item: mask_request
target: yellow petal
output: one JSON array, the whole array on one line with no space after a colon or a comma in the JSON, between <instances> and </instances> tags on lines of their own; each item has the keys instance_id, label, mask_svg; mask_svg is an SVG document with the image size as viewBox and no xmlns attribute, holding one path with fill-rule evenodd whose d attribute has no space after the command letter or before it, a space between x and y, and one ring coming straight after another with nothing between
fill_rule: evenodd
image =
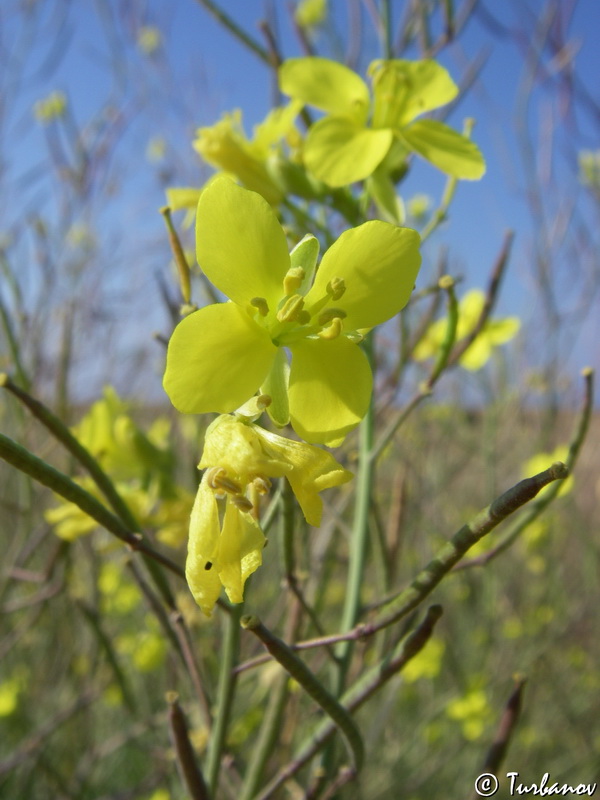
<instances>
[{"instance_id":1,"label":"yellow petal","mask_svg":"<svg viewBox=\"0 0 600 800\"><path fill-rule=\"evenodd\" d=\"M280 88L283 93L316 107L331 114L348 116L362 123L366 121L370 103L369 89L363 80L354 72L340 63L322 57L305 57L286 60L279 69Z\"/></svg>"},{"instance_id":2,"label":"yellow petal","mask_svg":"<svg viewBox=\"0 0 600 800\"><path fill-rule=\"evenodd\" d=\"M190 523L190 529L186 567L186 578L190 589L197 603L206 615L210 616L221 591L221 583L215 563L217 555L219 532L219 520L217 504L212 491L203 478L198 490L192 511Z\"/></svg>"},{"instance_id":3,"label":"yellow petal","mask_svg":"<svg viewBox=\"0 0 600 800\"><path fill-rule=\"evenodd\" d=\"M439 121L427 119L418 121L402 129L398 136L413 150L443 172L455 178L467 180L477 180L481 178L486 170L485 160L476 144L468 138Z\"/></svg>"},{"instance_id":4,"label":"yellow petal","mask_svg":"<svg viewBox=\"0 0 600 800\"><path fill-rule=\"evenodd\" d=\"M344 327L347 331L373 327L390 318L404 307L411 294L421 262L419 250L420 238L415 231L380 221L370 221L344 232L324 255L313 286L306 298L306 308L325 294L327 284L335 278L343 278L346 285L345 293L336 304L345 311Z\"/></svg>"},{"instance_id":5,"label":"yellow petal","mask_svg":"<svg viewBox=\"0 0 600 800\"><path fill-rule=\"evenodd\" d=\"M163 383L166 392L176 408L183 413L229 412L239 407L255 393L266 378L277 352L267 332L259 326L238 306L231 302L206 307L184 318L175 329L168 346L166 368Z\"/></svg>"},{"instance_id":6,"label":"yellow petal","mask_svg":"<svg viewBox=\"0 0 600 800\"><path fill-rule=\"evenodd\" d=\"M370 401L372 386L372 374L366 357L359 346L343 336L330 340L304 340L292 346L289 394L291 423L295 431L306 441L319 444L337 444L359 423L366 413Z\"/></svg>"},{"instance_id":7,"label":"yellow petal","mask_svg":"<svg viewBox=\"0 0 600 800\"><path fill-rule=\"evenodd\" d=\"M246 580L262 563L262 551L266 540L257 522L248 514L240 511L232 502L228 500L219 543L217 559L217 565L220 580L224 587L231 603L243 603L243 593Z\"/></svg>"},{"instance_id":8,"label":"yellow petal","mask_svg":"<svg viewBox=\"0 0 600 800\"><path fill-rule=\"evenodd\" d=\"M320 525L322 510L322 502L319 492L345 483L353 478L352 473L342 467L329 452L314 446L288 439L254 426L254 430L261 440L263 448L271 457L274 462L277 460L286 465L284 474L287 478L309 524L316 527Z\"/></svg>"},{"instance_id":9,"label":"yellow petal","mask_svg":"<svg viewBox=\"0 0 600 800\"><path fill-rule=\"evenodd\" d=\"M447 104L457 96L458 88L446 70L434 60L409 61L405 60L378 60L371 63L368 70L373 80L374 102L374 126L393 124L398 127L404 125L426 112Z\"/></svg>"},{"instance_id":10,"label":"yellow petal","mask_svg":"<svg viewBox=\"0 0 600 800\"><path fill-rule=\"evenodd\" d=\"M265 467L263 455L259 442L253 431L253 426L242 422L234 416L226 415L221 415L214 420L206 431L204 447L199 467L202 468L219 466L224 468L230 477L238 480L244 485L253 479L258 473L265 472Z\"/></svg>"},{"instance_id":11,"label":"yellow petal","mask_svg":"<svg viewBox=\"0 0 600 800\"><path fill-rule=\"evenodd\" d=\"M203 190L198 206L196 225L196 243L198 263L212 283L232 300L245 307L254 297L265 297L271 309L275 307L282 294L282 281L290 266L290 259L285 235L272 208L262 196L241 187L226 177L219 177Z\"/></svg>"},{"instance_id":12,"label":"yellow petal","mask_svg":"<svg viewBox=\"0 0 600 800\"><path fill-rule=\"evenodd\" d=\"M307 168L314 176L331 186L340 187L363 179L371 175L388 153L393 140L393 133L391 129L372 130L351 118L338 116L321 119L311 127L305 144L304 158Z\"/></svg>"}]
</instances>

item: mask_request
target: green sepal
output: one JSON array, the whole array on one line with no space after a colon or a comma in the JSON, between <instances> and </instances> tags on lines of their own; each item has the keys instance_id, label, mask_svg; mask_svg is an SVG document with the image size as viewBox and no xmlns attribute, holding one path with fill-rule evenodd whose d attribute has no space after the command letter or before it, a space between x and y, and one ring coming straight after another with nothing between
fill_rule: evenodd
<instances>
[{"instance_id":1,"label":"green sepal","mask_svg":"<svg viewBox=\"0 0 600 800\"><path fill-rule=\"evenodd\" d=\"M382 169L378 169L371 176L367 178L365 183L367 191L380 213L382 219L397 225L403 225L405 220L405 213L404 204L400 196L397 195L394 185L388 173Z\"/></svg>"},{"instance_id":2,"label":"green sepal","mask_svg":"<svg viewBox=\"0 0 600 800\"><path fill-rule=\"evenodd\" d=\"M279 348L271 369L265 381L261 387L261 394L268 395L271 399L271 403L266 409L267 412L274 424L278 427L283 427L289 423L290 419L288 392L290 368L285 350L281 348Z\"/></svg>"},{"instance_id":3,"label":"green sepal","mask_svg":"<svg viewBox=\"0 0 600 800\"><path fill-rule=\"evenodd\" d=\"M307 234L303 238L293 249L290 254L291 267L301 267L305 273L305 277L302 283L298 289L298 293L304 295L306 294L313 282L320 247L318 239L311 234Z\"/></svg>"}]
</instances>

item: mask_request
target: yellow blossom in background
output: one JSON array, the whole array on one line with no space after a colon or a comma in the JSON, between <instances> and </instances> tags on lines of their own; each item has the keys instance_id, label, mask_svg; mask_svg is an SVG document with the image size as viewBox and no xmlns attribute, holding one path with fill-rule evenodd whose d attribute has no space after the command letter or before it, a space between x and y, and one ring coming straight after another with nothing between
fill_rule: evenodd
<instances>
[{"instance_id":1,"label":"yellow blossom in background","mask_svg":"<svg viewBox=\"0 0 600 800\"><path fill-rule=\"evenodd\" d=\"M431 638L419 653L406 664L401 673L404 681L408 683L412 683L422 678L430 680L436 677L440 673L445 649L445 645L442 640L435 638Z\"/></svg>"},{"instance_id":2,"label":"yellow blossom in background","mask_svg":"<svg viewBox=\"0 0 600 800\"><path fill-rule=\"evenodd\" d=\"M416 194L408 201L407 205L408 215L418 222L423 222L430 212L432 207L432 200L427 194Z\"/></svg>"},{"instance_id":3,"label":"yellow blossom in background","mask_svg":"<svg viewBox=\"0 0 600 800\"><path fill-rule=\"evenodd\" d=\"M495 348L509 341L516 336L520 328L520 321L516 316L502 319L489 319L475 340L460 358L459 363L465 368L471 371L478 371L488 362ZM480 290L475 289L466 293L459 304L459 316L456 334L457 343L472 333L482 313L485 301L485 294ZM445 338L448 324L446 319L441 319L432 324L414 349L413 355L417 362L437 357Z\"/></svg>"},{"instance_id":4,"label":"yellow blossom in background","mask_svg":"<svg viewBox=\"0 0 600 800\"><path fill-rule=\"evenodd\" d=\"M155 136L149 140L146 149L146 156L149 161L154 162L161 161L165 157L167 150L167 142L163 136Z\"/></svg>"},{"instance_id":5,"label":"yellow blossom in background","mask_svg":"<svg viewBox=\"0 0 600 800\"><path fill-rule=\"evenodd\" d=\"M15 677L0 682L0 718L9 716L15 712L18 706L19 700L19 696L23 689L21 681Z\"/></svg>"},{"instance_id":6,"label":"yellow blossom in background","mask_svg":"<svg viewBox=\"0 0 600 800\"><path fill-rule=\"evenodd\" d=\"M353 476L327 452L316 447L281 437L233 415L221 415L207 428L204 451L198 467L206 470L202 478L191 516L186 575L192 594L205 614L210 615L223 587L232 603L242 603L245 581L261 564L265 538L257 520L260 497L268 492L273 478L287 478L309 525L320 525L322 509L321 491L347 482Z\"/></svg>"},{"instance_id":7,"label":"yellow blossom in background","mask_svg":"<svg viewBox=\"0 0 600 800\"><path fill-rule=\"evenodd\" d=\"M197 129L197 137L193 142L193 147L208 164L238 180L247 188L260 193L272 206L280 203L284 196L284 192L275 180L269 166L271 160L275 159L282 150L282 145L286 140L293 141L298 135L295 126L295 119L302 105L298 102L291 102L286 106L273 109L267 116L264 121L255 127L252 139L247 138L243 130L241 110L237 110L224 114L219 122L212 126Z\"/></svg>"},{"instance_id":8,"label":"yellow blossom in background","mask_svg":"<svg viewBox=\"0 0 600 800\"><path fill-rule=\"evenodd\" d=\"M328 11L328 4L327 0L299 0L294 12L294 19L299 26L305 28L311 28L319 26L326 20Z\"/></svg>"},{"instance_id":9,"label":"yellow blossom in background","mask_svg":"<svg viewBox=\"0 0 600 800\"><path fill-rule=\"evenodd\" d=\"M170 422L165 418L156 418L146 433L138 427L127 412L127 404L120 399L112 387L105 387L104 398L95 403L74 429L77 438L99 462L112 479L118 491L142 527L154 530L159 541L171 547L178 547L186 541L189 516L193 501L193 494L174 482L175 458L168 445ZM99 524L76 505L57 497L57 505L45 512L45 519L53 526L55 534L66 541L72 541L95 530ZM99 500L107 502L89 475L73 479L83 488Z\"/></svg>"},{"instance_id":10,"label":"yellow blossom in background","mask_svg":"<svg viewBox=\"0 0 600 800\"><path fill-rule=\"evenodd\" d=\"M585 150L578 153L579 173L579 179L582 184L591 188L596 191L600 190L600 150L593 151L589 150Z\"/></svg>"},{"instance_id":11,"label":"yellow blossom in background","mask_svg":"<svg viewBox=\"0 0 600 800\"><path fill-rule=\"evenodd\" d=\"M473 689L463 696L452 701L446 706L446 713L450 718L459 722L464 738L471 741L481 738L492 719L493 715L485 691L481 689Z\"/></svg>"},{"instance_id":12,"label":"yellow blossom in background","mask_svg":"<svg viewBox=\"0 0 600 800\"><path fill-rule=\"evenodd\" d=\"M162 38L160 30L154 26L147 26L149 25L140 27L137 36L137 43L140 50L146 55L152 55L159 49L162 43Z\"/></svg>"},{"instance_id":13,"label":"yellow blossom in background","mask_svg":"<svg viewBox=\"0 0 600 800\"><path fill-rule=\"evenodd\" d=\"M527 460L524 464L522 470L522 478L529 477L545 470L557 461L566 462L568 455L569 449L567 445L562 445L557 447L553 451L546 453L538 453ZM559 482L558 496L563 496L572 490L574 480L571 474L564 480ZM552 488L552 484L543 488L538 494L538 498L542 498Z\"/></svg>"},{"instance_id":14,"label":"yellow blossom in background","mask_svg":"<svg viewBox=\"0 0 600 800\"><path fill-rule=\"evenodd\" d=\"M185 210L186 212L182 225L185 230L194 224L198 202L203 189L192 187L170 187L166 189L167 205L172 211ZM210 184L209 180L203 188Z\"/></svg>"},{"instance_id":15,"label":"yellow blossom in background","mask_svg":"<svg viewBox=\"0 0 600 800\"><path fill-rule=\"evenodd\" d=\"M106 561L101 564L97 582L98 588L102 597L102 609L104 613L123 615L128 615L140 604L141 596L139 587L130 580L124 572L124 566L114 561Z\"/></svg>"},{"instance_id":16,"label":"yellow blossom in background","mask_svg":"<svg viewBox=\"0 0 600 800\"><path fill-rule=\"evenodd\" d=\"M67 99L65 93L61 91L53 91L45 98L36 102L33 109L34 115L37 120L43 124L48 124L54 120L63 116L66 110L67 104Z\"/></svg>"}]
</instances>

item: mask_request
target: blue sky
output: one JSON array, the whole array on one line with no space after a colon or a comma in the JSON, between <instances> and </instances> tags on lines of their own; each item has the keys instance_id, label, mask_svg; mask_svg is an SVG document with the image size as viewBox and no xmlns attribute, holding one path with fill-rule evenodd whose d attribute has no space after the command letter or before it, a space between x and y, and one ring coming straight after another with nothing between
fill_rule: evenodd
<instances>
[{"instance_id":1,"label":"blue sky","mask_svg":"<svg viewBox=\"0 0 600 800\"><path fill-rule=\"evenodd\" d=\"M89 128L104 119L110 106L119 108L126 120L118 144L106 168L115 186L110 202L92 199L95 219L114 246L115 274L104 291L115 300L115 334L132 338L123 316L140 315L152 329L166 330L153 273L165 269L164 232L157 208L165 202L160 171L167 166L174 184L200 183L206 174L189 143L195 127L213 124L224 111L241 108L247 132L269 111L273 97L273 75L264 64L221 28L196 0L134 2L130 3L50 0L36 9L38 23L29 26L29 39L19 39L28 28L23 23L22 4L10 0L3 7L5 30L2 63L24 62L20 84L10 84L11 71L3 78L7 105L1 150L11 202L5 192L0 231L23 229L23 218L39 208L51 219L56 212L56 177L47 169L48 133L32 121L32 104L56 88L66 92L76 125ZM449 221L426 247L425 262L433 265L442 246L449 247L451 272L465 275L465 287L482 286L509 227L517 233L513 258L499 303L500 314L518 314L526 320L538 312L538 293L531 269L537 234L525 199L527 163L519 146L519 121L525 118L534 144L533 159L538 165L551 164L551 178L542 190L548 220L560 219L561 204L572 203L591 229L599 212L577 180L577 150L600 148L600 122L579 102L564 115L565 89L560 90L561 58L544 51L541 62L549 77L534 88L526 115L519 113L524 81L524 53L531 53L536 39L523 33L542 29L551 4L540 1L487 2L440 59L457 81L464 77L468 64L480 58L484 64L478 80L448 120L458 129L469 115L477 120L474 136L486 157L489 171L481 182L460 184ZM598 103L599 60L595 33L600 30L600 2L563 3L563 10L575 8L564 39L573 52L578 78ZM597 358L598 305L579 334L566 337L561 346L571 374ZM418 164L402 187L404 198L423 191L436 200L443 190L444 178L428 165ZM261 43L265 43L255 23L263 13L263 2L234 0L220 4ZM284 56L302 55L286 14L287 3L276 3L279 36ZM155 26L161 31L162 47L152 59L142 54L134 43L141 25ZM363 68L381 52L365 4L355 4L362 9L364 48ZM577 313L567 264L558 264L557 287L563 310ZM168 144L165 164L150 162L145 154L149 141L159 136ZM342 40L346 37L348 0L332 0L331 9ZM316 38L320 53L330 55L327 36ZM397 23L406 3L392 2L392 12ZM552 129L553 159L547 162L548 135ZM139 325L140 342L149 333Z\"/></svg>"}]
</instances>

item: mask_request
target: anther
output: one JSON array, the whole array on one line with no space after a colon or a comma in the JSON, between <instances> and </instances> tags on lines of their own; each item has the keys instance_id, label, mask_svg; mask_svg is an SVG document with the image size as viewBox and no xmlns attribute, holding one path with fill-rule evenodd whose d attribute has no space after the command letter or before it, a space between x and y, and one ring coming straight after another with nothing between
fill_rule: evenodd
<instances>
[{"instance_id":1,"label":"anther","mask_svg":"<svg viewBox=\"0 0 600 800\"><path fill-rule=\"evenodd\" d=\"M240 495L236 495L231 498L231 500L238 509L243 512L249 512L253 509L253 505L251 501L247 497Z\"/></svg>"},{"instance_id":2,"label":"anther","mask_svg":"<svg viewBox=\"0 0 600 800\"><path fill-rule=\"evenodd\" d=\"M207 471L206 476L206 480L210 488L214 490L218 488L216 480L219 476L226 476L226 471L221 467L212 467Z\"/></svg>"},{"instance_id":3,"label":"anther","mask_svg":"<svg viewBox=\"0 0 600 800\"><path fill-rule=\"evenodd\" d=\"M342 330L342 320L336 315L328 326L318 333L319 337L326 340L331 340L337 338L341 334Z\"/></svg>"},{"instance_id":4,"label":"anther","mask_svg":"<svg viewBox=\"0 0 600 800\"><path fill-rule=\"evenodd\" d=\"M331 280L327 285L326 290L331 299L335 301L339 300L345 292L346 288L345 282L343 278L336 277Z\"/></svg>"},{"instance_id":5,"label":"anther","mask_svg":"<svg viewBox=\"0 0 600 800\"><path fill-rule=\"evenodd\" d=\"M331 322L335 317L339 317L340 319L344 319L347 315L345 311L341 309L332 307L326 309L319 315L318 320L319 325L324 326Z\"/></svg>"},{"instance_id":6,"label":"anther","mask_svg":"<svg viewBox=\"0 0 600 800\"><path fill-rule=\"evenodd\" d=\"M252 482L253 486L259 494L264 495L268 493L271 488L272 484L268 477L264 476L258 476Z\"/></svg>"},{"instance_id":7,"label":"anther","mask_svg":"<svg viewBox=\"0 0 600 800\"><path fill-rule=\"evenodd\" d=\"M292 294L298 290L305 278L305 271L302 267L298 266L289 269L286 274L283 281L284 296Z\"/></svg>"},{"instance_id":8,"label":"anther","mask_svg":"<svg viewBox=\"0 0 600 800\"><path fill-rule=\"evenodd\" d=\"M262 317L266 317L269 313L269 309L268 304L265 298L261 297L255 297L251 299L250 304L253 307L257 309Z\"/></svg>"},{"instance_id":9,"label":"anther","mask_svg":"<svg viewBox=\"0 0 600 800\"><path fill-rule=\"evenodd\" d=\"M284 304L277 313L277 320L281 322L294 322L298 320L298 317L302 310L304 305L304 299L301 295L295 294L285 300Z\"/></svg>"},{"instance_id":10,"label":"anther","mask_svg":"<svg viewBox=\"0 0 600 800\"><path fill-rule=\"evenodd\" d=\"M215 472L209 475L208 480L209 484L213 490L224 492L231 494L241 494L242 490L239 484L227 476L226 471L222 468L214 468Z\"/></svg>"}]
</instances>

